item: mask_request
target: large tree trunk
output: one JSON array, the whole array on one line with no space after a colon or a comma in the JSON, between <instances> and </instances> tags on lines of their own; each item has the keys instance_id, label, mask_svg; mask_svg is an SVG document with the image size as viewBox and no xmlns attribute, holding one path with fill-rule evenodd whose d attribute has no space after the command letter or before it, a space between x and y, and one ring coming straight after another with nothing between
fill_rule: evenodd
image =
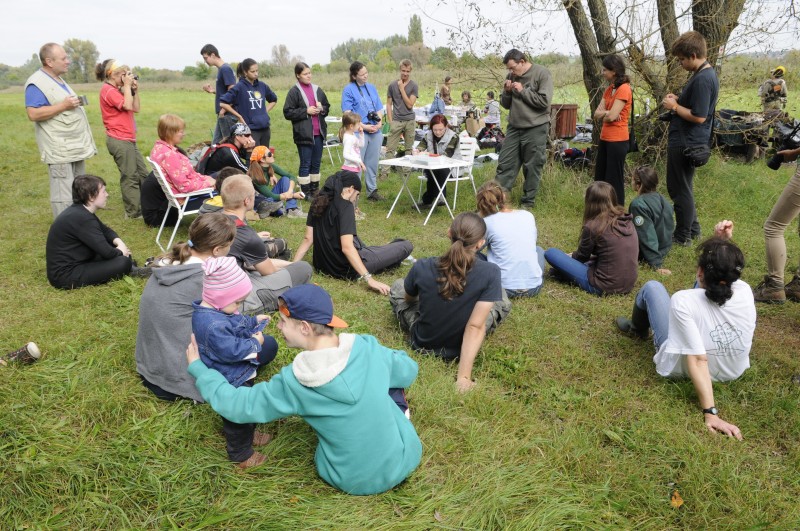
<instances>
[{"instance_id":1,"label":"large tree trunk","mask_svg":"<svg viewBox=\"0 0 800 531\"><path fill-rule=\"evenodd\" d=\"M738 24L738 19L744 8L745 0L696 0L692 5L693 29L701 33L706 39L708 46L708 60L711 65L715 65L719 55L720 48L726 45L732 32Z\"/></svg>"},{"instance_id":2,"label":"large tree trunk","mask_svg":"<svg viewBox=\"0 0 800 531\"><path fill-rule=\"evenodd\" d=\"M600 73L602 65L599 55L598 44L580 0L562 0L567 13L580 49L584 84L590 99L590 110L592 114L601 101L603 80ZM593 146L598 144L600 130L595 126L592 136L592 142ZM606 12L605 22L608 27L608 17ZM593 0L602 4L604 0Z\"/></svg>"}]
</instances>

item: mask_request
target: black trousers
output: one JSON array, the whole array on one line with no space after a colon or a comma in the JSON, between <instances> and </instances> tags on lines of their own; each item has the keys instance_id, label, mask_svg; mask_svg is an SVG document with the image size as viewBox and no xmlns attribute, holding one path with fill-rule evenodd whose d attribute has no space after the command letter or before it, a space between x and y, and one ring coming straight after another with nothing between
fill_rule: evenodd
<instances>
[{"instance_id":1,"label":"black trousers","mask_svg":"<svg viewBox=\"0 0 800 531\"><path fill-rule=\"evenodd\" d=\"M413 250L413 245L410 241L401 239L396 239L388 244L381 246L374 246L364 247L358 251L364 265L370 274L374 274L390 268L398 266L402 261L410 255Z\"/></svg>"},{"instance_id":2,"label":"black trousers","mask_svg":"<svg viewBox=\"0 0 800 531\"><path fill-rule=\"evenodd\" d=\"M109 260L98 258L93 261L84 263L77 266L73 269L69 277L65 279L53 279L53 286L60 289L75 289L85 286L103 284L116 279L120 278L131 271L132 267L132 259L121 255Z\"/></svg>"},{"instance_id":3,"label":"black trousers","mask_svg":"<svg viewBox=\"0 0 800 531\"><path fill-rule=\"evenodd\" d=\"M235 462L243 462L250 458L254 453L253 446L253 442L256 425L255 423L238 424L221 417L223 422L223 431L226 441L226 449L230 461ZM250 380L241 385L248 387L253 387L253 380Z\"/></svg>"},{"instance_id":4,"label":"black trousers","mask_svg":"<svg viewBox=\"0 0 800 531\"><path fill-rule=\"evenodd\" d=\"M439 193L439 188L436 183L439 183L439 186L443 186L447 178L450 174L450 169L438 169L434 170L426 170L423 172L427 179L426 190L422 197L422 204L431 204L437 197ZM446 198L446 187L442 196Z\"/></svg>"},{"instance_id":5,"label":"black trousers","mask_svg":"<svg viewBox=\"0 0 800 531\"><path fill-rule=\"evenodd\" d=\"M700 236L701 230L697 217L695 202L693 192L693 181L695 170L687 157L683 155L684 147L668 147L667 154L667 187L668 193L673 202L676 221L673 239L678 242L685 242L693 238Z\"/></svg>"},{"instance_id":6,"label":"black trousers","mask_svg":"<svg viewBox=\"0 0 800 531\"><path fill-rule=\"evenodd\" d=\"M612 142L608 141L600 140L595 165L595 181L603 181L611 184L615 191L617 196L617 204L625 206L625 187L624 170L626 157L629 149L629 140Z\"/></svg>"}]
</instances>

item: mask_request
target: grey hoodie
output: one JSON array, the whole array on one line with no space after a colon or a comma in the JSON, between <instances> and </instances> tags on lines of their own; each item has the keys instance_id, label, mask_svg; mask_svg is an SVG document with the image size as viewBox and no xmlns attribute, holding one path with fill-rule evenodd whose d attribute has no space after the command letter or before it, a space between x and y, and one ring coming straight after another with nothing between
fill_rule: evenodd
<instances>
[{"instance_id":1,"label":"grey hoodie","mask_svg":"<svg viewBox=\"0 0 800 531\"><path fill-rule=\"evenodd\" d=\"M200 262L155 268L145 287L140 302L138 327L135 356L138 373L151 383L171 393L202 402L202 398L195 386L194 380L187 372L187 365L185 352L192 333L192 302L201 298L203 274Z\"/></svg>"}]
</instances>

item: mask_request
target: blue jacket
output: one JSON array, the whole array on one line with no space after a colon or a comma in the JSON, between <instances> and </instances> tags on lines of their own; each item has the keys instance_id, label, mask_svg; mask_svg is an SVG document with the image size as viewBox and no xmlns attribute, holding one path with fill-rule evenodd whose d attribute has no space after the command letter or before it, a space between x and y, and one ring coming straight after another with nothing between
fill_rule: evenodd
<instances>
[{"instance_id":1,"label":"blue jacket","mask_svg":"<svg viewBox=\"0 0 800 531\"><path fill-rule=\"evenodd\" d=\"M264 82L257 80L253 85L245 79L241 79L226 94L221 97L219 101L232 105L243 118L251 130L263 130L270 126L270 118L266 109L268 103L277 102L277 96Z\"/></svg>"},{"instance_id":2,"label":"blue jacket","mask_svg":"<svg viewBox=\"0 0 800 531\"><path fill-rule=\"evenodd\" d=\"M192 329L197 341L201 359L208 366L220 372L231 385L239 387L253 376L259 364L256 357L262 349L273 349L277 353L277 343L273 337L264 334L264 346L251 336L261 328L255 317L238 314L227 314L218 310L201 306L199 301L193 302Z\"/></svg>"},{"instance_id":3,"label":"blue jacket","mask_svg":"<svg viewBox=\"0 0 800 531\"><path fill-rule=\"evenodd\" d=\"M373 84L367 83L363 86L359 87L355 82L350 82L344 88L342 94L342 111L350 111L358 113L362 119L362 123L366 124L370 123L367 116L370 111L383 111L384 107L376 88Z\"/></svg>"},{"instance_id":4,"label":"blue jacket","mask_svg":"<svg viewBox=\"0 0 800 531\"><path fill-rule=\"evenodd\" d=\"M219 372L207 368L200 359L192 363L187 370L196 378L196 386L215 411L231 421L239 423L267 422L292 415L299 415L315 430L319 441L315 454L315 462L319 475L329 484L349 494L368 495L387 491L403 481L418 465L421 459L422 445L412 424L388 394L389 388L406 388L416 379L418 364L403 352L380 345L374 337L367 335L340 334L338 347L300 353L291 364L285 367L268 381L249 387L233 388Z\"/></svg>"}]
</instances>

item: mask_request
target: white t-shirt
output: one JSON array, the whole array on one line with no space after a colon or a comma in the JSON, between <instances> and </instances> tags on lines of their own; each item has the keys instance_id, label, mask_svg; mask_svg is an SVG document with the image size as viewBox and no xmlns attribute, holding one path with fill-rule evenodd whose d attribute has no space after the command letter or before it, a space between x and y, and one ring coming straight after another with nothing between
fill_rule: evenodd
<instances>
[{"instance_id":1,"label":"white t-shirt","mask_svg":"<svg viewBox=\"0 0 800 531\"><path fill-rule=\"evenodd\" d=\"M702 288L679 291L671 297L668 339L663 343L654 357L657 372L663 376L672 378L689 377L685 355L706 355L711 381L728 381L736 379L750 366L749 357L756 320L756 312L752 290L745 282L738 280L732 286L733 295L722 307L708 300Z\"/></svg>"},{"instance_id":2,"label":"white t-shirt","mask_svg":"<svg viewBox=\"0 0 800 531\"><path fill-rule=\"evenodd\" d=\"M536 251L537 230L534 217L530 212L523 210L515 210L507 213L499 212L484 218L487 227L486 240L488 248L488 261L499 266L501 270L501 281L504 289L532 289L542 285L542 270L539 264Z\"/></svg>"}]
</instances>

